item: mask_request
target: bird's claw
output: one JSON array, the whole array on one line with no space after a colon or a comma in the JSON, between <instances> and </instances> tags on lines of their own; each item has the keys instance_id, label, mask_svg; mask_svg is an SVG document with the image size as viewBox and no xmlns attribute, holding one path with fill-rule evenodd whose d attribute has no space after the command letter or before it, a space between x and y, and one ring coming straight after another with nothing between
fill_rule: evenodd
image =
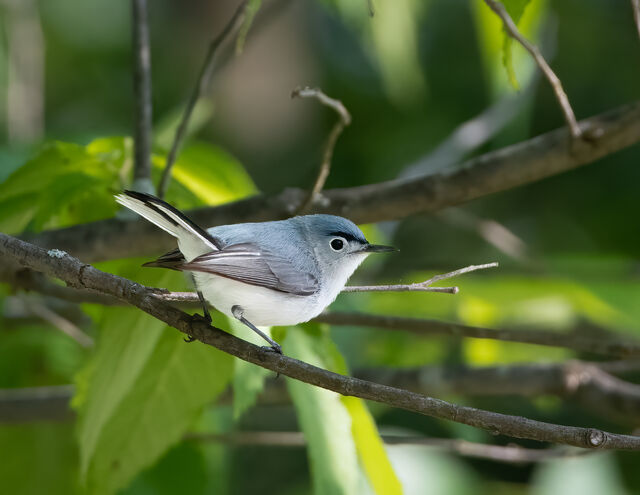
<instances>
[{"instance_id":1,"label":"bird's claw","mask_svg":"<svg viewBox=\"0 0 640 495\"><path fill-rule=\"evenodd\" d=\"M280 355L283 355L282 349L280 345L276 344L275 345L265 346L261 346L261 348L267 351L273 352Z\"/></svg>"}]
</instances>

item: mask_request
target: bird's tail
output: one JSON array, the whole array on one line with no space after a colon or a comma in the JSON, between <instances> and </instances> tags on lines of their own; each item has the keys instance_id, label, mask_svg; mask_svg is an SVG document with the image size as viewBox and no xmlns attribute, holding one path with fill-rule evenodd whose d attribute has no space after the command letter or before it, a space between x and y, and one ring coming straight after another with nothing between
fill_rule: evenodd
<instances>
[{"instance_id":1,"label":"bird's tail","mask_svg":"<svg viewBox=\"0 0 640 495\"><path fill-rule=\"evenodd\" d=\"M118 203L138 214L178 239L180 250L188 257L197 256L208 250L217 250L221 247L215 238L194 223L181 212L161 199L148 194L128 190L115 196ZM203 247L207 248L203 252Z\"/></svg>"}]
</instances>

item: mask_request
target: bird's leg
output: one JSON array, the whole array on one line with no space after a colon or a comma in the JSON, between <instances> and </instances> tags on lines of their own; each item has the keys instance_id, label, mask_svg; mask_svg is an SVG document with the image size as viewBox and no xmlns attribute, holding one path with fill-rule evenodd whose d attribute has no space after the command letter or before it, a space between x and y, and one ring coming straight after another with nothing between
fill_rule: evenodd
<instances>
[{"instance_id":1,"label":"bird's leg","mask_svg":"<svg viewBox=\"0 0 640 495\"><path fill-rule=\"evenodd\" d=\"M209 326L212 322L212 318L207 308L207 304L201 291L197 287L195 277L191 273L191 277L203 310L203 319ZM190 343L196 340L194 336L190 336L184 339L185 342Z\"/></svg>"},{"instance_id":2,"label":"bird's leg","mask_svg":"<svg viewBox=\"0 0 640 495\"><path fill-rule=\"evenodd\" d=\"M231 309L233 316L260 336L270 344L269 350L270 349L279 354L282 354L282 349L280 345L263 332L250 322L243 316L244 310L241 306L237 305L233 305Z\"/></svg>"}]
</instances>

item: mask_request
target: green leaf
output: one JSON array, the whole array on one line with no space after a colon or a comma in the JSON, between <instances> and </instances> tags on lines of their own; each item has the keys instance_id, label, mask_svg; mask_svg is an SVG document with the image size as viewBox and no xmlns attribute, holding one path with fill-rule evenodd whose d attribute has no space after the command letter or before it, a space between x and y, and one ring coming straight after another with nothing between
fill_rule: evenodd
<instances>
[{"instance_id":1,"label":"green leaf","mask_svg":"<svg viewBox=\"0 0 640 495\"><path fill-rule=\"evenodd\" d=\"M519 86L514 69L512 55L512 47L513 39L505 31L503 45L503 63L507 73L509 81L514 89L518 90ZM503 0L504 6L516 25L519 23L527 5L529 4L531 0Z\"/></svg>"},{"instance_id":2,"label":"green leaf","mask_svg":"<svg viewBox=\"0 0 640 495\"><path fill-rule=\"evenodd\" d=\"M187 189L190 195L195 195L201 204L212 205L233 201L244 197L255 192L256 188L251 179L242 166L234 157L220 148L207 143L195 142L184 147L172 171L172 179L167 196L175 200L185 196L181 192L181 188ZM165 155L155 154L152 158L152 162L158 173L165 167Z\"/></svg>"},{"instance_id":3,"label":"green leaf","mask_svg":"<svg viewBox=\"0 0 640 495\"><path fill-rule=\"evenodd\" d=\"M236 55L240 55L243 50L249 30L254 20L256 15L262 4L262 0L250 0L245 8L245 18L240 28L236 43L236 50L235 48Z\"/></svg>"},{"instance_id":4,"label":"green leaf","mask_svg":"<svg viewBox=\"0 0 640 495\"><path fill-rule=\"evenodd\" d=\"M259 394L264 388L266 378L271 372L261 367L234 357L233 390L233 419L236 420L240 418L242 414L255 404ZM253 331L240 322L234 319L228 319L227 326L235 336L258 345L266 345L265 341ZM262 329L265 333L270 334L268 327Z\"/></svg>"},{"instance_id":5,"label":"green leaf","mask_svg":"<svg viewBox=\"0 0 640 495\"><path fill-rule=\"evenodd\" d=\"M91 493L114 493L128 484L137 473L151 465L180 440L202 407L223 391L231 377L232 362L229 356L210 347L199 344L186 345L182 340L181 334L135 308L107 308L102 322L98 350L93 360L85 400L80 404L78 432L80 451L80 470L81 480ZM181 282L178 274L147 271L146 284L162 287L174 287ZM140 280L142 275L129 273L130 278Z\"/></svg>"},{"instance_id":6,"label":"green leaf","mask_svg":"<svg viewBox=\"0 0 640 495\"><path fill-rule=\"evenodd\" d=\"M308 443L308 453L310 460L314 492L315 495L333 495L358 493L358 485L359 469L355 444L351 432L351 419L338 394L291 379L287 379L287 386L297 412L298 421ZM322 358L318 355L316 345L317 341L298 326L288 330L286 338L283 343L283 351L288 355L317 366L323 367Z\"/></svg>"},{"instance_id":7,"label":"green leaf","mask_svg":"<svg viewBox=\"0 0 640 495\"><path fill-rule=\"evenodd\" d=\"M0 443L3 453L0 465L0 485L4 494L26 494L68 495L76 493L75 474L77 463L77 453L74 445L73 430L70 424L42 423L20 425L0 425Z\"/></svg>"},{"instance_id":8,"label":"green leaf","mask_svg":"<svg viewBox=\"0 0 640 495\"><path fill-rule=\"evenodd\" d=\"M83 146L68 143L54 142L45 145L39 153L7 178L0 186L0 208L3 213L0 223L0 229L4 231L17 232L24 230L28 225L32 230L40 230L52 220L64 212L65 208L79 198L88 194L94 196L100 193L105 196L109 188L113 188L113 182L117 175L117 167L112 163L88 152ZM84 215L93 215L92 209L83 211Z\"/></svg>"},{"instance_id":9,"label":"green leaf","mask_svg":"<svg viewBox=\"0 0 640 495\"><path fill-rule=\"evenodd\" d=\"M341 396L289 379L288 385L302 428L309 443L309 454L311 459L316 493L332 493L333 478L343 476L332 464L332 456L339 455L344 456L345 450L349 456L354 448L368 480L376 494L402 494L402 486L393 469L373 418L362 400L354 397ZM344 359L329 337L325 327L317 325L307 325L303 328L295 328L288 330L283 347L288 355L292 351L297 358L342 374L349 374ZM329 451L325 442L340 436L342 444L330 446L343 452ZM346 436L331 429L348 427L348 432ZM345 484L342 488L345 493L351 493L349 485ZM341 466L355 471L357 466ZM342 407L334 401L337 397ZM330 417L334 417L335 422L330 421Z\"/></svg>"}]
</instances>

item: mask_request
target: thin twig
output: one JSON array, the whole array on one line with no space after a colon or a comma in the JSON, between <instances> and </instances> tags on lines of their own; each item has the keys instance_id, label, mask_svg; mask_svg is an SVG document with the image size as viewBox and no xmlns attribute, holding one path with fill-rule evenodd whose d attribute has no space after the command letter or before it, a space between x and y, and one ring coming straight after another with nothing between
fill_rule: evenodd
<instances>
[{"instance_id":1,"label":"thin twig","mask_svg":"<svg viewBox=\"0 0 640 495\"><path fill-rule=\"evenodd\" d=\"M147 0L132 0L132 29L134 60L133 82L135 101L134 166L134 189L141 189L145 192L153 192L146 190L153 187L151 180L151 152L152 130L152 104L151 59L149 40L149 33L147 9Z\"/></svg>"},{"instance_id":2,"label":"thin twig","mask_svg":"<svg viewBox=\"0 0 640 495\"><path fill-rule=\"evenodd\" d=\"M85 333L72 322L55 312L43 304L37 302L32 300L25 299L23 302L30 312L45 321L49 323L74 340L80 345L85 348L93 347L94 343L93 339Z\"/></svg>"},{"instance_id":3,"label":"thin twig","mask_svg":"<svg viewBox=\"0 0 640 495\"><path fill-rule=\"evenodd\" d=\"M425 281L411 284L389 285L363 286L345 286L341 292L405 292L409 291L436 292L453 294L457 294L459 290L458 286L450 287L430 287L434 283L446 279L452 278L462 274L474 271L496 267L500 264L495 262L479 265L472 265L450 272L444 274L436 275Z\"/></svg>"},{"instance_id":4,"label":"thin twig","mask_svg":"<svg viewBox=\"0 0 640 495\"><path fill-rule=\"evenodd\" d=\"M633 11L633 14L639 37L640 35L640 0L631 0L632 7Z\"/></svg>"},{"instance_id":5,"label":"thin twig","mask_svg":"<svg viewBox=\"0 0 640 495\"><path fill-rule=\"evenodd\" d=\"M223 43L242 23L246 12L247 0L243 0L238 7L234 14L221 33L211 41L195 86L188 102L177 129L175 135L171 148L168 154L165 166L158 187L158 195L161 199L166 193L170 181L172 168L185 138L187 131L190 118L196 104L208 87L215 68L216 55L219 48Z\"/></svg>"},{"instance_id":6,"label":"thin twig","mask_svg":"<svg viewBox=\"0 0 640 495\"><path fill-rule=\"evenodd\" d=\"M463 456L490 460L498 462L522 464L539 462L545 460L580 456L592 453L592 451L569 448L556 448L536 449L526 448L516 445L499 445L485 444L456 439L434 438L393 434L382 434L381 438L387 445L413 445L429 447L454 453ZM239 431L231 433L190 433L185 436L186 440L202 442L212 442L238 446L252 446L298 448L307 446L307 442L303 433L295 431Z\"/></svg>"},{"instance_id":7,"label":"thin twig","mask_svg":"<svg viewBox=\"0 0 640 495\"><path fill-rule=\"evenodd\" d=\"M332 157L338 137L351 122L351 115L341 101L328 97L321 89L305 87L296 89L291 93L291 97L310 98L315 98L324 105L330 107L338 114L339 118L333 127L327 139L320 168L313 186L299 208L296 214L302 214L308 211L316 198L323 188L330 173Z\"/></svg>"},{"instance_id":8,"label":"thin twig","mask_svg":"<svg viewBox=\"0 0 640 495\"><path fill-rule=\"evenodd\" d=\"M370 400L437 418L453 421L484 429L496 434L587 448L640 450L640 436L611 433L598 429L559 425L459 405L407 391L334 373L287 356L277 354L242 340L220 329L207 324L203 319L191 316L154 297L152 292L140 285L123 278L101 271L66 254L54 253L5 234L0 233L0 256L8 258L23 266L61 279L71 286L95 290L118 298L129 303L182 332L200 341L246 361L297 380L345 395Z\"/></svg>"},{"instance_id":9,"label":"thin twig","mask_svg":"<svg viewBox=\"0 0 640 495\"><path fill-rule=\"evenodd\" d=\"M582 134L581 129L576 120L576 118L560 80L549 66L537 47L527 40L519 31L516 25L503 5L499 1L493 0L485 0L485 2L501 19L508 34L525 48L530 54L549 82L555 94L568 125L573 138L580 138Z\"/></svg>"},{"instance_id":10,"label":"thin twig","mask_svg":"<svg viewBox=\"0 0 640 495\"><path fill-rule=\"evenodd\" d=\"M502 328L498 329L472 326L435 320L360 313L330 312L321 314L312 320L333 325L354 326L366 326L390 330L408 331L422 336L445 335L460 337L498 340L564 348L601 355L621 357L640 357L640 342L632 340L618 340L588 337L578 330L568 332L529 328L515 329Z\"/></svg>"}]
</instances>

